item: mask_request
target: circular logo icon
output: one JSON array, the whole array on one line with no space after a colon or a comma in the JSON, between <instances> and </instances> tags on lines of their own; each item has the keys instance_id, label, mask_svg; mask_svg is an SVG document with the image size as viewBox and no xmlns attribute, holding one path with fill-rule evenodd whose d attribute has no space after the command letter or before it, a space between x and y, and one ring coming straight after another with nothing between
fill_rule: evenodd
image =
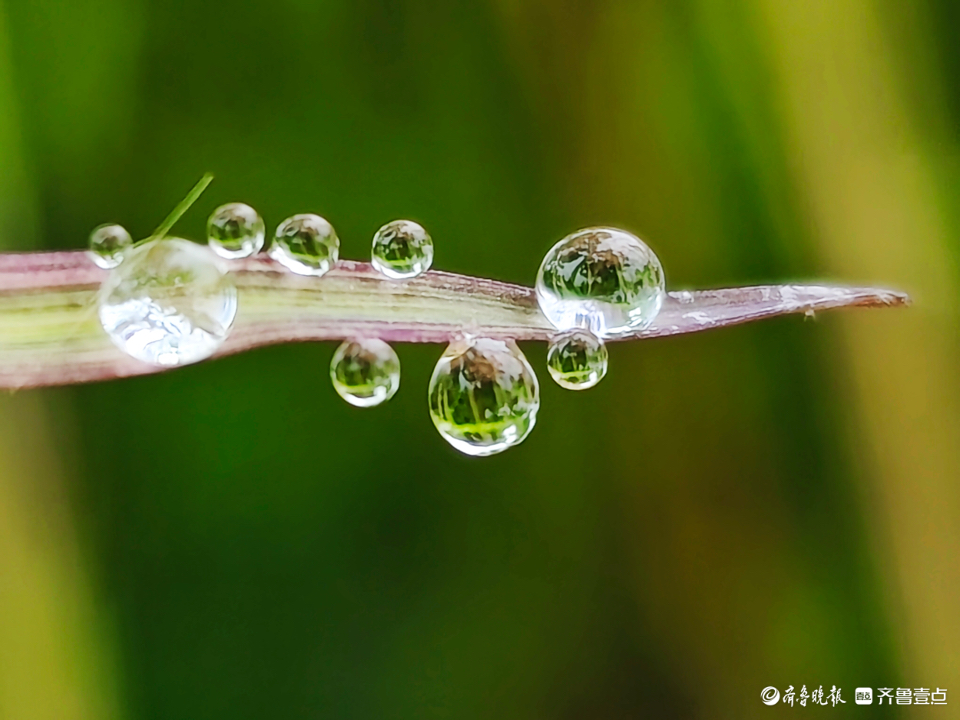
<instances>
[{"instance_id":1,"label":"circular logo icon","mask_svg":"<svg viewBox=\"0 0 960 720\"><path fill-rule=\"evenodd\" d=\"M780 693L778 689L772 686L770 686L763 689L761 696L763 703L769 706L775 705L780 700Z\"/></svg>"}]
</instances>

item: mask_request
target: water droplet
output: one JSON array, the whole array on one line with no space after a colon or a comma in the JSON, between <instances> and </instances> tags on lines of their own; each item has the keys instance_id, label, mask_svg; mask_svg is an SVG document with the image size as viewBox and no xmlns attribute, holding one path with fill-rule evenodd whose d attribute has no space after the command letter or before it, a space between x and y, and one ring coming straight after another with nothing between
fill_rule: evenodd
<instances>
[{"instance_id":1,"label":"water droplet","mask_svg":"<svg viewBox=\"0 0 960 720\"><path fill-rule=\"evenodd\" d=\"M259 214L251 207L242 203L230 203L217 208L210 216L207 226L208 244L215 253L226 259L236 259L248 257L260 251L264 245L265 225Z\"/></svg>"},{"instance_id":2,"label":"water droplet","mask_svg":"<svg viewBox=\"0 0 960 720\"><path fill-rule=\"evenodd\" d=\"M574 329L556 335L549 343L547 359L549 372L558 385L566 389L575 390L583 390L595 386L606 375L608 364L608 351L603 341L591 332L584 329Z\"/></svg>"},{"instance_id":3,"label":"water droplet","mask_svg":"<svg viewBox=\"0 0 960 720\"><path fill-rule=\"evenodd\" d=\"M558 330L586 327L600 337L616 336L647 327L659 313L665 295L663 270L658 258L648 246L630 233L610 228L592 228L572 234L553 246L544 258L537 277L536 290L541 311Z\"/></svg>"},{"instance_id":4,"label":"water droplet","mask_svg":"<svg viewBox=\"0 0 960 720\"><path fill-rule=\"evenodd\" d=\"M372 264L377 270L390 279L407 279L415 277L427 271L432 264L434 252L433 243L429 234L418 224L411 221L402 220L392 222L382 227L374 236L372 250Z\"/></svg>"},{"instance_id":5,"label":"water droplet","mask_svg":"<svg viewBox=\"0 0 960 720\"><path fill-rule=\"evenodd\" d=\"M90 236L88 254L97 266L103 269L111 269L119 265L123 259L125 253L132 245L132 238L125 228L116 224L103 224L94 229Z\"/></svg>"},{"instance_id":6,"label":"water droplet","mask_svg":"<svg viewBox=\"0 0 960 720\"><path fill-rule=\"evenodd\" d=\"M339 255L339 239L333 228L325 219L313 214L298 214L286 220L277 228L274 242L269 253L272 258L296 274L319 276L323 275L337 262Z\"/></svg>"},{"instance_id":7,"label":"water droplet","mask_svg":"<svg viewBox=\"0 0 960 720\"><path fill-rule=\"evenodd\" d=\"M234 321L237 309L237 292L232 279L222 267L221 262L209 248L180 239L149 240L127 252L123 263L113 270L101 288L99 298L99 318L110 338L120 349L138 360L161 366L176 366L200 361L212 355L225 340Z\"/></svg>"},{"instance_id":8,"label":"water droplet","mask_svg":"<svg viewBox=\"0 0 960 720\"><path fill-rule=\"evenodd\" d=\"M431 417L440 434L456 449L467 455L486 456L501 452L522 442L534 427L539 406L539 385L535 374L523 354L514 342L484 338L467 338L451 343L438 362L429 384L429 401Z\"/></svg>"},{"instance_id":9,"label":"water droplet","mask_svg":"<svg viewBox=\"0 0 960 720\"><path fill-rule=\"evenodd\" d=\"M396 353L392 347L382 340L369 338L347 341L341 344L335 352L331 364L330 374L333 385L338 394L349 403L357 407L373 407L389 400L397 392L400 382L400 364Z\"/></svg>"}]
</instances>

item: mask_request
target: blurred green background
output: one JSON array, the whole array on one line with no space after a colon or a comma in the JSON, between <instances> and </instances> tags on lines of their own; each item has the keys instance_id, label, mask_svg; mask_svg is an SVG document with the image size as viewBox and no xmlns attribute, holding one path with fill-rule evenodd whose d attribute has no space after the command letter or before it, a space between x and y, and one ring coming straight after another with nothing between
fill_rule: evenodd
<instances>
[{"instance_id":1,"label":"blurred green background","mask_svg":"<svg viewBox=\"0 0 960 720\"><path fill-rule=\"evenodd\" d=\"M540 425L521 447L482 461L459 456L436 435L426 411L426 384L441 347L402 345L403 382L397 398L379 410L359 411L339 400L326 379L331 344L275 347L158 376L0 397L0 718L195 718L751 718L789 715L758 700L764 686L840 686L848 705L814 713L852 715L854 687L943 687L960 694L960 372L960 59L956 0L671 0L667 1L215 0L0 0L0 242L6 250L82 247L92 226L113 220L144 237L207 169L218 177L178 231L201 240L206 215L222 201L247 201L272 224L295 212L318 212L338 228L345 258L367 258L371 234L388 219L414 218L434 235L438 268L530 284L544 250L566 233L595 223L622 226L644 236L661 256L671 289L814 279L893 286L916 296L912 309L782 319L705 334L611 347L611 376L591 393L563 393L543 373ZM898 717L958 716L948 708L891 708ZM544 347L523 349L542 369Z\"/></svg>"}]
</instances>

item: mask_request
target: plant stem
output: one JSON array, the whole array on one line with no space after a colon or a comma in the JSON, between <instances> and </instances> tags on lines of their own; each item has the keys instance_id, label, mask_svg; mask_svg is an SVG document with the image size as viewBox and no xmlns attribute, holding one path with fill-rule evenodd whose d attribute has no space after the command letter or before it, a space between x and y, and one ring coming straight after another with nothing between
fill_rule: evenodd
<instances>
[{"instance_id":1,"label":"plant stem","mask_svg":"<svg viewBox=\"0 0 960 720\"><path fill-rule=\"evenodd\" d=\"M547 341L555 332L539 310L533 288L436 271L402 283L386 279L366 263L342 261L322 279L294 275L263 255L230 263L239 294L239 313L231 334L217 355L227 355L270 344L375 336L390 342L446 343L464 331L489 337ZM108 273L96 267L82 251L45 253L0 254L0 389L69 384L160 372L159 368L136 362L114 346L99 324L96 309L97 291ZM885 290L814 285L785 285L670 293L654 323L646 329L616 340L635 340L697 332L786 314L811 313L842 307L881 307L907 304L907 295Z\"/></svg>"},{"instance_id":2,"label":"plant stem","mask_svg":"<svg viewBox=\"0 0 960 720\"><path fill-rule=\"evenodd\" d=\"M213 174L208 172L200 179L187 195L168 215L147 240L158 239L164 238L186 211L193 205L206 189L214 178Z\"/></svg>"}]
</instances>

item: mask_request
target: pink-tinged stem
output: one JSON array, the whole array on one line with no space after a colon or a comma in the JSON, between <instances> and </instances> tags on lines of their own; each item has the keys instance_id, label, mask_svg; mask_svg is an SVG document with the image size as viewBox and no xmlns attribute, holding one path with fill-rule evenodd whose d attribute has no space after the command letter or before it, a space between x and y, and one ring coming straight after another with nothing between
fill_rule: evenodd
<instances>
[{"instance_id":1,"label":"pink-tinged stem","mask_svg":"<svg viewBox=\"0 0 960 720\"><path fill-rule=\"evenodd\" d=\"M397 282L386 279L365 263L342 261L322 279L293 275L264 256L231 263L239 293L239 311L235 326L218 355L227 355L270 344L376 336L387 341L445 343L463 331L490 337L545 341L555 332L538 309L532 288L495 281L434 271L412 280ZM78 383L159 372L163 370L131 359L113 345L98 323L95 296L107 273L94 265L82 251L48 253L0 254L0 388L18 388ZM781 285L698 291L671 292L651 327L616 340L631 340L689 333L787 314L816 312L843 307L884 307L908 304L907 295L885 290L814 285Z\"/></svg>"}]
</instances>

